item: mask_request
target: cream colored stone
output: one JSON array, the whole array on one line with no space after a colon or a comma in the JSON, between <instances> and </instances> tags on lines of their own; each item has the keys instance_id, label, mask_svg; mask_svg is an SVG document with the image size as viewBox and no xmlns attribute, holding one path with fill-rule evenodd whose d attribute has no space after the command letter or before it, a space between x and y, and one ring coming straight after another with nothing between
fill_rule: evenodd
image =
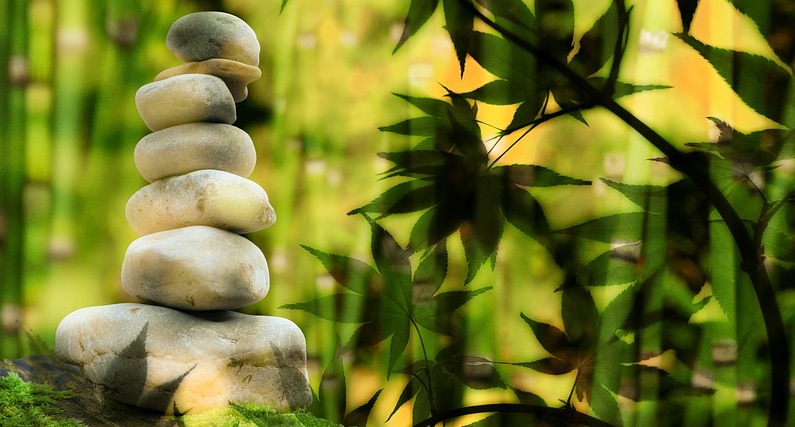
<instances>
[{"instance_id":1,"label":"cream colored stone","mask_svg":"<svg viewBox=\"0 0 795 427\"><path fill-rule=\"evenodd\" d=\"M240 102L246 98L248 93L247 85L260 78L262 73L259 68L236 61L218 58L214 58L199 62L192 62L180 65L164 70L155 77L155 81L161 80L178 75L189 74L207 74L216 76L224 80L233 97L236 102Z\"/></svg>"},{"instance_id":2,"label":"cream colored stone","mask_svg":"<svg viewBox=\"0 0 795 427\"><path fill-rule=\"evenodd\" d=\"M144 85L136 93L135 100L138 111L145 124L150 130L155 131L182 124L196 122L215 122L231 124L236 120L236 109L234 100L224 81L218 77L206 74L182 74Z\"/></svg>"},{"instance_id":3,"label":"cream colored stone","mask_svg":"<svg viewBox=\"0 0 795 427\"><path fill-rule=\"evenodd\" d=\"M127 303L79 309L65 317L56 330L55 349L57 357L65 362L79 366L88 379L103 386L108 395L117 400L163 413L200 413L211 409L225 407L230 403L266 405L282 411L309 406L312 398L307 379L305 339L300 329L291 321L277 317L248 315L227 311L188 313L164 307Z\"/></svg>"},{"instance_id":4,"label":"cream colored stone","mask_svg":"<svg viewBox=\"0 0 795 427\"><path fill-rule=\"evenodd\" d=\"M121 270L121 278L124 289L132 295L144 301L185 310L219 310L236 309L256 303L265 297L269 289L269 272L266 260L260 249L246 238L230 232L207 226L192 226L150 234L139 238L128 247Z\"/></svg>"},{"instance_id":5,"label":"cream colored stone","mask_svg":"<svg viewBox=\"0 0 795 427\"><path fill-rule=\"evenodd\" d=\"M252 140L246 132L234 126L220 123L190 123L163 129L148 135L141 139L135 148L134 159L139 172L147 181L152 182L166 177L184 174L198 170L209 169L223 170L245 178L251 174L256 164L256 152Z\"/></svg>"},{"instance_id":6,"label":"cream colored stone","mask_svg":"<svg viewBox=\"0 0 795 427\"><path fill-rule=\"evenodd\" d=\"M187 62L202 61L214 58L224 58L255 66L259 64L260 46L255 33L249 25L238 17L227 13L214 11L204 11L183 16L173 23L167 34L166 43L169 50L178 58Z\"/></svg>"},{"instance_id":7,"label":"cream colored stone","mask_svg":"<svg viewBox=\"0 0 795 427\"><path fill-rule=\"evenodd\" d=\"M133 230L140 235L194 225L206 225L238 233L249 233L267 228L275 222L276 216L265 191L258 185L252 181L227 172L215 170L201 170L182 175L158 180L142 188L129 199L126 208L126 217Z\"/></svg>"}]
</instances>

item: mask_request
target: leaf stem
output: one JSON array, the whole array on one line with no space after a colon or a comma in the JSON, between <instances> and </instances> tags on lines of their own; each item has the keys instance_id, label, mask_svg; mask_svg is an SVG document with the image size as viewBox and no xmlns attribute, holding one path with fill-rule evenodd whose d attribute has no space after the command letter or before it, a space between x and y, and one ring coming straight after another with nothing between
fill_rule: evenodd
<instances>
[{"instance_id":1,"label":"leaf stem","mask_svg":"<svg viewBox=\"0 0 795 427\"><path fill-rule=\"evenodd\" d=\"M579 89L588 97L612 113L637 132L667 157L670 166L686 175L703 192L724 221L737 246L742 259L741 267L749 276L762 312L770 350L769 354L771 368L770 405L768 409L768 426L781 426L785 425L789 408L790 386L790 350L787 335L773 285L764 266L760 251L755 245L750 232L737 212L709 175L708 171L696 163L636 116L624 108L609 95L593 86L583 77L551 55L546 50L523 39L487 17L468 0L459 0L477 17L505 38L552 67ZM620 9L624 9L622 0L614 0L619 2Z\"/></svg>"},{"instance_id":2,"label":"leaf stem","mask_svg":"<svg viewBox=\"0 0 795 427\"><path fill-rule=\"evenodd\" d=\"M534 415L542 418L563 421L570 425L580 425L590 427L613 427L611 424L593 417L568 408L556 408L544 406L510 403L504 403L500 404L490 404L470 406L441 412L429 418L414 425L414 427L430 427L440 422L451 419L467 415L487 413L495 412L500 413L522 413Z\"/></svg>"},{"instance_id":3,"label":"leaf stem","mask_svg":"<svg viewBox=\"0 0 795 427\"><path fill-rule=\"evenodd\" d=\"M436 415L435 402L435 397L433 388L432 373L430 368L429 361L426 348L421 332L417 323L413 317L409 317L411 322L414 327L420 342L427 374L427 386L420 379L420 383L425 387L429 397L429 401L432 415Z\"/></svg>"}]
</instances>

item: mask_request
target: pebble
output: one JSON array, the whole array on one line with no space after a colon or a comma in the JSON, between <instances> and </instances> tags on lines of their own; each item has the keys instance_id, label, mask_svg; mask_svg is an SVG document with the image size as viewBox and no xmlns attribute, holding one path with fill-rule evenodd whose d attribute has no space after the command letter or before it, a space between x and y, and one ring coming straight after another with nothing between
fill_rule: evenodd
<instances>
[{"instance_id":1,"label":"pebble","mask_svg":"<svg viewBox=\"0 0 795 427\"><path fill-rule=\"evenodd\" d=\"M62 320L56 332L55 343L56 356L62 361L79 366L89 380L102 386L110 397L123 402L167 414L182 413L196 414L233 403L269 406L279 411L287 411L308 406L312 400L307 378L305 339L301 331L293 322L279 317L247 315L229 311L184 312L163 307L132 303L83 308L71 313Z\"/></svg>"},{"instance_id":2,"label":"pebble","mask_svg":"<svg viewBox=\"0 0 795 427\"><path fill-rule=\"evenodd\" d=\"M134 157L136 166L140 174L150 183L163 178L205 169L222 170L245 178L251 175L256 163L257 157L251 137L244 131L234 126L220 123L188 123L167 128L147 135L139 141L135 148Z\"/></svg>"},{"instance_id":3,"label":"pebble","mask_svg":"<svg viewBox=\"0 0 795 427\"><path fill-rule=\"evenodd\" d=\"M192 122L215 122L231 124L236 120L236 109L234 100L231 93L222 79L213 75L203 74L182 74L144 85L136 92L135 101L139 114L148 128L154 132L169 127Z\"/></svg>"},{"instance_id":4,"label":"pebble","mask_svg":"<svg viewBox=\"0 0 795 427\"><path fill-rule=\"evenodd\" d=\"M167 33L166 42L168 49L178 58L186 62L202 61L214 58L230 59L254 66L259 66L260 46L254 31L246 22L231 14L214 11L205 11L185 15L174 22Z\"/></svg>"},{"instance_id":5,"label":"pebble","mask_svg":"<svg viewBox=\"0 0 795 427\"><path fill-rule=\"evenodd\" d=\"M121 278L124 289L130 294L144 301L183 310L232 310L256 303L267 295L269 288L269 272L266 260L260 249L248 239L233 233L207 226L191 226L149 234L139 238L129 245L121 268Z\"/></svg>"},{"instance_id":6,"label":"pebble","mask_svg":"<svg viewBox=\"0 0 795 427\"><path fill-rule=\"evenodd\" d=\"M248 93L247 85L260 78L262 73L259 68L236 61L218 58L214 58L199 62L192 62L176 66L165 70L161 72L155 77L155 81L161 80L178 75L189 74L206 74L213 75L220 78L224 81L231 93L235 102L241 102L247 97Z\"/></svg>"},{"instance_id":7,"label":"pebble","mask_svg":"<svg viewBox=\"0 0 795 427\"><path fill-rule=\"evenodd\" d=\"M126 208L126 216L129 224L136 233L141 235L194 225L207 225L240 234L254 232L267 228L275 222L276 215L264 189L254 182L227 172L216 170L199 170L183 175L171 177L156 181L140 189L129 199Z\"/></svg>"}]
</instances>

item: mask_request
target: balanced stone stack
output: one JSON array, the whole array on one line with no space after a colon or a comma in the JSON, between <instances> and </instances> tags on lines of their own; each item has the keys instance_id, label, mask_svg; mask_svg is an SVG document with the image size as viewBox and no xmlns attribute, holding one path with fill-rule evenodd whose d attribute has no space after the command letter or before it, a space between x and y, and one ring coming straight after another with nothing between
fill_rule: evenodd
<instances>
[{"instance_id":1,"label":"balanced stone stack","mask_svg":"<svg viewBox=\"0 0 795 427\"><path fill-rule=\"evenodd\" d=\"M80 366L88 380L101 385L115 400L166 413L196 413L234 403L254 403L284 411L310 405L311 395L307 380L305 338L293 322L279 317L247 315L231 311L263 300L270 287L267 261L258 247L238 233L254 232L273 225L276 217L265 190L246 178L252 173L257 156L250 135L235 126L236 104L248 96L247 84L259 78L259 45L252 29L238 17L220 12L199 12L179 18L168 31L167 46L184 64L163 71L136 93L136 104L143 121L152 132L138 142L134 160L141 175L150 183L131 196L125 213L133 230L141 236L129 246L120 272L124 289L144 302L84 308L66 316L56 331L56 353L62 360Z\"/></svg>"}]
</instances>

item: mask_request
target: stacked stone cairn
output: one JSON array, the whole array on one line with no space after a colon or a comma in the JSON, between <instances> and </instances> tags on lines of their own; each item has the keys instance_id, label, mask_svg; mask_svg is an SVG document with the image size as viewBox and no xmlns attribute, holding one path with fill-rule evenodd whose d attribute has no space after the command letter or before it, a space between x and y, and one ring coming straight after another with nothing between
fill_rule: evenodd
<instances>
[{"instance_id":1,"label":"stacked stone cairn","mask_svg":"<svg viewBox=\"0 0 795 427\"><path fill-rule=\"evenodd\" d=\"M128 247L120 276L125 290L144 302L83 308L64 317L56 333L56 354L62 361L79 366L87 378L115 400L168 414L197 413L234 403L263 405L282 411L308 406L312 400L307 378L305 339L300 329L289 320L278 317L247 315L231 311L263 300L269 289L269 269L261 249L240 234L269 228L276 218L265 191L247 178L254 169L256 154L249 134L231 124L236 120L236 103L248 97L247 85L262 75L258 67L260 46L252 29L238 17L220 12L199 12L179 18L168 31L167 48L186 63L163 71L136 93L136 105L145 125L152 131L135 146L135 162L140 173L150 184L137 191L128 202L125 214L133 230L141 236Z\"/></svg>"}]
</instances>

